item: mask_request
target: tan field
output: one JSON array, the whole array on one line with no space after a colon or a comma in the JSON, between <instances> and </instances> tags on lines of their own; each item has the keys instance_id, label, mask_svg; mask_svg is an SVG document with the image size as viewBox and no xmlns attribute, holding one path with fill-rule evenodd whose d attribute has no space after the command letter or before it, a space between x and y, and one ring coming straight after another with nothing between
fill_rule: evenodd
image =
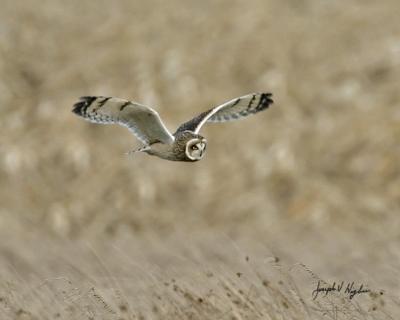
<instances>
[{"instance_id":1,"label":"tan field","mask_svg":"<svg viewBox=\"0 0 400 320\"><path fill-rule=\"evenodd\" d=\"M400 319L400 7L398 1L320 1L316 0L194 1L100 1L0 0L0 319L36 320L57 319L219 319L223 320L260 319ZM144 154L124 155L140 144L124 127L90 124L71 113L72 105L83 95L103 95L130 99L156 108L172 132L180 124L210 107L251 92L273 92L275 104L268 110L237 122L206 125L201 132L209 141L205 159L195 163L169 162ZM316 292L317 286L334 287L334 292ZM353 283L354 296L345 288Z\"/></svg>"}]
</instances>

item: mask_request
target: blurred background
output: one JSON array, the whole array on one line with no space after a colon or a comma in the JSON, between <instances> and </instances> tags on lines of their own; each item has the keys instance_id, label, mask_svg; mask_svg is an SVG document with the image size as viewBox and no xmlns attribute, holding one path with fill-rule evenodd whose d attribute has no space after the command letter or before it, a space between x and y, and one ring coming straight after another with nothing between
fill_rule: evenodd
<instances>
[{"instance_id":1,"label":"blurred background","mask_svg":"<svg viewBox=\"0 0 400 320\"><path fill-rule=\"evenodd\" d=\"M104 247L110 245L151 266L170 266L171 270L180 270L182 264L174 255L186 257L197 252L211 266L225 260L228 270L237 246L244 255L254 251L254 256L277 255L288 264L302 262L325 279L351 279L360 276L397 295L400 282L392 280L400 261L400 107L400 30L398 1L319 1L315 0L193 1L72 1L29 0L21 2L0 0L0 253L3 275L18 274L24 285L49 273L64 274L55 257L62 254L78 268L91 262L84 253L80 261L76 252L90 244L102 259L113 251ZM126 128L90 124L71 114L72 105L83 95L117 96L152 106L158 111L172 132L180 123L207 109L248 92L273 92L275 104L269 110L239 122L206 125L202 133L209 141L206 157L199 163L172 163L142 154L130 157L123 154L139 144ZM116 278L121 269L109 267Z\"/></svg>"}]
</instances>

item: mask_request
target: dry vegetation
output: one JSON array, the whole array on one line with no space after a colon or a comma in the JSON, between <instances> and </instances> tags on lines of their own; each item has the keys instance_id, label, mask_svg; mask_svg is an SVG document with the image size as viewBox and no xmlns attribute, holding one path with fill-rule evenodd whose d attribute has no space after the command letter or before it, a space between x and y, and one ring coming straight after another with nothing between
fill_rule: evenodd
<instances>
[{"instance_id":1,"label":"dry vegetation","mask_svg":"<svg viewBox=\"0 0 400 320\"><path fill-rule=\"evenodd\" d=\"M276 0L236 1L100 1L0 0L0 319L382 319L397 319L400 314L400 183L400 30L398 1L280 1ZM209 107L245 93L268 90L274 93L276 104L267 112L237 123L207 126L203 133L210 141L207 157L197 164L172 163L142 155L132 158L123 155L137 143L124 128L88 124L69 112L78 96L92 94L119 96L155 106L171 130L184 120ZM329 283L340 280L366 284L373 292L350 299L340 293L312 300L311 293L320 277Z\"/></svg>"}]
</instances>

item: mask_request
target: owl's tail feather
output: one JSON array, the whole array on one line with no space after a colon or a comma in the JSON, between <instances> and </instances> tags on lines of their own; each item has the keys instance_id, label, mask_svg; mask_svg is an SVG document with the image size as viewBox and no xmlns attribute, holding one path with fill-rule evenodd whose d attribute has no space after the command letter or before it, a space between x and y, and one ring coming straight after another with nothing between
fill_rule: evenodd
<instances>
[{"instance_id":1,"label":"owl's tail feather","mask_svg":"<svg viewBox=\"0 0 400 320\"><path fill-rule=\"evenodd\" d=\"M146 145L145 145L125 153L126 155L130 155L129 156L134 154L138 152L144 152L150 149L150 146Z\"/></svg>"}]
</instances>

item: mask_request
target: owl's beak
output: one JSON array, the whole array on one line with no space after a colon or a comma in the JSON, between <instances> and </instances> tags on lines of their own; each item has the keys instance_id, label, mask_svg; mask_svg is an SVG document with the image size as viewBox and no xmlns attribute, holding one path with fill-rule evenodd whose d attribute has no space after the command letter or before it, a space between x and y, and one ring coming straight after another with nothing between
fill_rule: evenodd
<instances>
[{"instance_id":1,"label":"owl's beak","mask_svg":"<svg viewBox=\"0 0 400 320\"><path fill-rule=\"evenodd\" d=\"M207 141L204 139L203 139L200 145L201 146L200 153L200 157L202 157L206 149L206 147Z\"/></svg>"}]
</instances>

